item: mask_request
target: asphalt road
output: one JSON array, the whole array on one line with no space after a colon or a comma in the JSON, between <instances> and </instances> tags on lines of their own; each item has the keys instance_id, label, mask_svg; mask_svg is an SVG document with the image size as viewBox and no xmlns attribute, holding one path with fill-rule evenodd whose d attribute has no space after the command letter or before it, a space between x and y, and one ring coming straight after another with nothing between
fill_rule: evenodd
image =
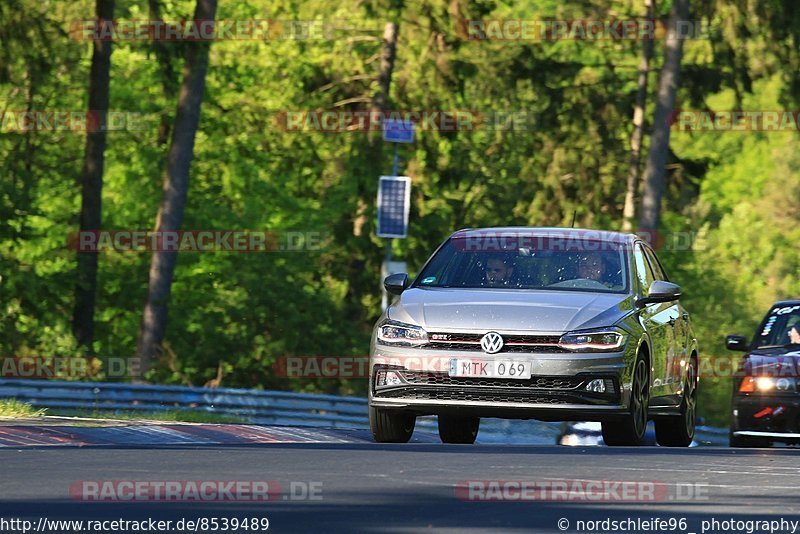
<instances>
[{"instance_id":1,"label":"asphalt road","mask_svg":"<svg viewBox=\"0 0 800 534\"><path fill-rule=\"evenodd\" d=\"M662 448L574 448L551 446L446 445L427 443L380 445L368 443L285 443L253 446L227 446L140 448L44 447L0 450L0 518L103 520L229 518L268 518L271 532L417 532L421 530L449 532L507 531L578 532L579 520L639 520L607 531L662 532L702 532L702 521L789 520L800 521L800 456L793 449L739 450L723 448L666 449ZM268 502L86 502L80 481L109 481L166 481L263 480L280 482L281 492ZM556 481L571 481L567 494L534 494L535 500L473 501L455 489L459 481L537 481L546 485ZM633 493L626 496L609 482L641 482ZM598 486L588 487L586 481L606 481L602 501L589 501L587 495L596 496ZM497 496L485 482L472 496ZM735 531L736 525L719 523L715 532ZM603 532L599 525L583 525L583 532ZM315 500L298 500L306 489L314 494ZM516 499L520 493L511 487L502 495ZM641 523L658 517L668 523Z\"/></svg>"}]
</instances>

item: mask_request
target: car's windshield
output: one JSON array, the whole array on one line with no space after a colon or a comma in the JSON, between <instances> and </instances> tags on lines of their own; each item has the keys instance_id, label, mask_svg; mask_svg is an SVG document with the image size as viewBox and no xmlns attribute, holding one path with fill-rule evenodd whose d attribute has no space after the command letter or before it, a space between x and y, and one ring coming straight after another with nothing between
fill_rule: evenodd
<instances>
[{"instance_id":1,"label":"car's windshield","mask_svg":"<svg viewBox=\"0 0 800 534\"><path fill-rule=\"evenodd\" d=\"M770 310L755 337L754 344L757 347L774 346L780 346L790 344L800 344L800 305L783 305L777 306Z\"/></svg>"},{"instance_id":2,"label":"car's windshield","mask_svg":"<svg viewBox=\"0 0 800 534\"><path fill-rule=\"evenodd\" d=\"M416 279L415 287L574 290L624 293L628 291L629 281L626 256L623 245L611 242L582 240L574 242L544 238L529 239L524 242L512 240L508 243L495 243L491 246L475 246L469 238L453 237L444 244Z\"/></svg>"}]
</instances>

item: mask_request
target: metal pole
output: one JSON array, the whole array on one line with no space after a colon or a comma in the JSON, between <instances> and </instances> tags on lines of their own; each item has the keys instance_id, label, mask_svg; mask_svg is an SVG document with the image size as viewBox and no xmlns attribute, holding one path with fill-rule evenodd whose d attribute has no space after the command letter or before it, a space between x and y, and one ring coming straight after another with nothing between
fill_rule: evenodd
<instances>
[{"instance_id":1,"label":"metal pole","mask_svg":"<svg viewBox=\"0 0 800 534\"><path fill-rule=\"evenodd\" d=\"M394 148L392 170L392 176L397 176L398 174L399 161L398 150L398 143L394 143ZM389 269L389 264L392 259L392 253L393 239L388 237L387 241L385 259L387 270ZM386 310L388 306L388 295L384 289L382 297L382 310Z\"/></svg>"}]
</instances>

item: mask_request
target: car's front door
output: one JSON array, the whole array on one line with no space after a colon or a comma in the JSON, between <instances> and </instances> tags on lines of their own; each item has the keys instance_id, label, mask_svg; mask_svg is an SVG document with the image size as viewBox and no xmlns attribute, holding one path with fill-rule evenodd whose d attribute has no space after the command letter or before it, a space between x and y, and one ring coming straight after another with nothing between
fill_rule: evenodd
<instances>
[{"instance_id":1,"label":"car's front door","mask_svg":"<svg viewBox=\"0 0 800 534\"><path fill-rule=\"evenodd\" d=\"M640 320L648 333L651 345L651 366L650 375L652 387L651 394L651 402L658 402L656 398L671 394L672 390L667 378L668 359L674 338L673 327L670 322L673 317L673 303L652 303L643 307L640 312ZM634 253L634 261L637 274L640 295L646 298L650 285L657 279L647 259L644 246L640 243L635 246Z\"/></svg>"},{"instance_id":2,"label":"car's front door","mask_svg":"<svg viewBox=\"0 0 800 534\"><path fill-rule=\"evenodd\" d=\"M682 311L678 301L663 303L661 312L667 323L665 332L667 339L665 357L665 365L663 381L665 395L678 395L682 390L683 367L686 359L686 344L687 334L685 326L685 320L682 316ZM669 281L663 268L652 250L644 246L644 252L656 280Z\"/></svg>"}]
</instances>

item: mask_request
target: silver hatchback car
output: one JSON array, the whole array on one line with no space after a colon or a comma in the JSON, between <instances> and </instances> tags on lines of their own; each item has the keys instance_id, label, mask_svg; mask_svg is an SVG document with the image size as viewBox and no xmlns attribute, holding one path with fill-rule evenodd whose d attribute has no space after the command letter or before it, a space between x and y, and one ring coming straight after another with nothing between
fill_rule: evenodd
<instances>
[{"instance_id":1,"label":"silver hatchback car","mask_svg":"<svg viewBox=\"0 0 800 534\"><path fill-rule=\"evenodd\" d=\"M372 434L377 442L408 442L413 432L417 415L438 415L439 434L444 443L474 443L482 416L552 421L580 420L601 421L604 441L609 445L640 445L649 419L654 419L658 443L669 446L688 446L694 437L698 376L698 348L687 313L679 303L680 287L670 282L651 247L636 235L592 230L549 228L487 228L457 231L441 244L410 284L407 274L393 274L383 282L388 292L399 296L378 319L372 339L370 363L369 413Z\"/></svg>"}]
</instances>

